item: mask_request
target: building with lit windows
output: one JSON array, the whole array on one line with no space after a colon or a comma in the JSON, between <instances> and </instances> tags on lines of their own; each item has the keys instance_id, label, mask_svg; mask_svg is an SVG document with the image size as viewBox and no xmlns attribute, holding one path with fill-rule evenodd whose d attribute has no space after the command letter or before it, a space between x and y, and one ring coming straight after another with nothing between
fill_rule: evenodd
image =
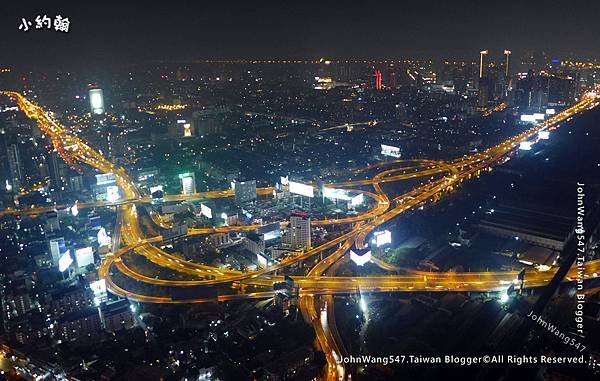
<instances>
[{"instance_id":1,"label":"building with lit windows","mask_svg":"<svg viewBox=\"0 0 600 381\"><path fill-rule=\"evenodd\" d=\"M251 201L256 200L257 196L256 189L256 180L242 181L238 180L234 180L231 185L234 190L236 203L242 203Z\"/></svg>"},{"instance_id":2,"label":"building with lit windows","mask_svg":"<svg viewBox=\"0 0 600 381\"><path fill-rule=\"evenodd\" d=\"M103 328L109 332L114 332L134 327L136 324L132 309L128 300L126 298L112 303L102 303L100 307L100 314Z\"/></svg>"},{"instance_id":3,"label":"building with lit windows","mask_svg":"<svg viewBox=\"0 0 600 381\"><path fill-rule=\"evenodd\" d=\"M295 249L302 249L307 250L311 248L311 235L310 218L307 212L297 211L291 215L288 229L283 237L282 242L287 245Z\"/></svg>"}]
</instances>

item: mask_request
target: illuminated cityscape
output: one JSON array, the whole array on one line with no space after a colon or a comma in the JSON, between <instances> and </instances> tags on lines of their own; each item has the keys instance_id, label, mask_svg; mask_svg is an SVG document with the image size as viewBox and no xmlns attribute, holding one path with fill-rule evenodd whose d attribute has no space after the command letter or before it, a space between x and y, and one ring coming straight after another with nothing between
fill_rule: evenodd
<instances>
[{"instance_id":1,"label":"illuminated cityscape","mask_svg":"<svg viewBox=\"0 0 600 381\"><path fill-rule=\"evenodd\" d=\"M596 46L598 5L582 5L576 17L546 3L481 5L460 1L452 4L382 4L358 7L350 4L223 4L111 5L92 11L83 5L41 9L26 4L13 6L3 14L0 66L0 380L339 380L591 380L600 378L600 132L600 52ZM556 24L555 38L540 32Z\"/></svg>"}]
</instances>

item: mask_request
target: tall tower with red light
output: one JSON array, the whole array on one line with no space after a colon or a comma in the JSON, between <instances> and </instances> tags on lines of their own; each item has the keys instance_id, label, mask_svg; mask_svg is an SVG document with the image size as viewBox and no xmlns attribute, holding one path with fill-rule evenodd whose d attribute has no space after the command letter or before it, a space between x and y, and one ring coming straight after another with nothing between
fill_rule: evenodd
<instances>
[{"instance_id":1,"label":"tall tower with red light","mask_svg":"<svg viewBox=\"0 0 600 381\"><path fill-rule=\"evenodd\" d=\"M375 82L375 89L377 90L381 90L382 88L382 75L380 70L378 69L377 68L374 72Z\"/></svg>"}]
</instances>

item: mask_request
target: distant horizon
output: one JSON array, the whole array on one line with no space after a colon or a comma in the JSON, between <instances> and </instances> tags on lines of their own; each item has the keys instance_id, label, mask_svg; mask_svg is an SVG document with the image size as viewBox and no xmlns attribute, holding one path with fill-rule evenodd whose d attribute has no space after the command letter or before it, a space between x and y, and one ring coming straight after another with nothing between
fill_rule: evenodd
<instances>
[{"instance_id":1,"label":"distant horizon","mask_svg":"<svg viewBox=\"0 0 600 381\"><path fill-rule=\"evenodd\" d=\"M106 1L96 7L83 4L46 4L42 7L11 3L3 5L0 46L3 58L1 65L42 65L87 66L97 64L146 62L150 60L255 59L329 58L384 59L390 57L401 58L477 60L479 50L487 49L501 55L504 49L510 49L517 58L530 51L545 52L551 57L583 59L600 58L600 25L595 18L600 12L600 2L567 6L539 1L491 3L457 0L453 2L422 2L406 4L395 2L379 2L375 4L342 4L328 1L283 3L266 1L255 4L229 2L205 3L183 1L166 4L149 4L141 7L136 4ZM33 22L38 15L61 16L70 19L69 32L33 28L27 32L17 29L23 18Z\"/></svg>"}]
</instances>

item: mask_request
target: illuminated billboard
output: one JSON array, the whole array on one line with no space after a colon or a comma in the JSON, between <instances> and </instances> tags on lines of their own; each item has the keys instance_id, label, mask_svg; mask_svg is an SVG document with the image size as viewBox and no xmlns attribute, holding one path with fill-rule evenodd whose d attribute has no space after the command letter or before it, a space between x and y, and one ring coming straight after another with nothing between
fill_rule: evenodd
<instances>
[{"instance_id":1,"label":"illuminated billboard","mask_svg":"<svg viewBox=\"0 0 600 381\"><path fill-rule=\"evenodd\" d=\"M100 279L100 280L92 282L89 283L90 287L93 292L94 296L99 296L106 295L107 290L106 285L105 279Z\"/></svg>"},{"instance_id":2,"label":"illuminated billboard","mask_svg":"<svg viewBox=\"0 0 600 381\"><path fill-rule=\"evenodd\" d=\"M351 198L351 205L354 207L360 205L364 202L364 194L362 193L359 194Z\"/></svg>"},{"instance_id":3,"label":"illuminated billboard","mask_svg":"<svg viewBox=\"0 0 600 381\"><path fill-rule=\"evenodd\" d=\"M520 116L520 120L521 122L534 123L536 120L534 116L535 115L527 114L523 114Z\"/></svg>"},{"instance_id":4,"label":"illuminated billboard","mask_svg":"<svg viewBox=\"0 0 600 381\"><path fill-rule=\"evenodd\" d=\"M351 198L348 194L348 192L344 190L324 187L323 190L323 196L326 198L337 200L350 200Z\"/></svg>"},{"instance_id":5,"label":"illuminated billboard","mask_svg":"<svg viewBox=\"0 0 600 381\"><path fill-rule=\"evenodd\" d=\"M158 191L163 191L163 186L161 185L156 185L158 186L153 186L149 188L151 194L152 194Z\"/></svg>"},{"instance_id":6,"label":"illuminated billboard","mask_svg":"<svg viewBox=\"0 0 600 381\"><path fill-rule=\"evenodd\" d=\"M533 143L528 141L524 141L520 143L519 148L521 150L530 150L532 149L532 145Z\"/></svg>"},{"instance_id":7,"label":"illuminated billboard","mask_svg":"<svg viewBox=\"0 0 600 381\"><path fill-rule=\"evenodd\" d=\"M363 255L359 254L352 250L350 250L350 257L351 259L355 264L359 266L363 266L371 260L371 252L370 250L366 251Z\"/></svg>"},{"instance_id":8,"label":"illuminated billboard","mask_svg":"<svg viewBox=\"0 0 600 381\"><path fill-rule=\"evenodd\" d=\"M100 305L100 303L107 300L107 289L105 279L100 279L100 280L92 282L89 283L90 289L92 290L94 297L94 302L96 306Z\"/></svg>"},{"instance_id":9,"label":"illuminated billboard","mask_svg":"<svg viewBox=\"0 0 600 381\"><path fill-rule=\"evenodd\" d=\"M289 192L291 193L300 195L308 197L314 197L314 191L313 186L291 181L289 181Z\"/></svg>"},{"instance_id":10,"label":"illuminated billboard","mask_svg":"<svg viewBox=\"0 0 600 381\"><path fill-rule=\"evenodd\" d=\"M120 197L119 190L118 186L108 186L106 189L106 199L108 202L112 202L117 201Z\"/></svg>"},{"instance_id":11,"label":"illuminated billboard","mask_svg":"<svg viewBox=\"0 0 600 381\"><path fill-rule=\"evenodd\" d=\"M78 206L76 201L72 207L70 209L71 214L75 217L76 216L79 214Z\"/></svg>"},{"instance_id":12,"label":"illuminated billboard","mask_svg":"<svg viewBox=\"0 0 600 381\"><path fill-rule=\"evenodd\" d=\"M391 242L391 232L387 230L382 230L384 231L374 232L375 243L377 247L383 246L383 245L392 243Z\"/></svg>"},{"instance_id":13,"label":"illuminated billboard","mask_svg":"<svg viewBox=\"0 0 600 381\"><path fill-rule=\"evenodd\" d=\"M534 113L533 116L534 120L543 120L545 118L546 114L544 113Z\"/></svg>"},{"instance_id":14,"label":"illuminated billboard","mask_svg":"<svg viewBox=\"0 0 600 381\"><path fill-rule=\"evenodd\" d=\"M544 140L549 139L549 131L540 131L538 134L539 139L540 139Z\"/></svg>"},{"instance_id":15,"label":"illuminated billboard","mask_svg":"<svg viewBox=\"0 0 600 381\"><path fill-rule=\"evenodd\" d=\"M398 158L401 156L400 149L400 148L393 146L392 146L381 144L381 154L387 156Z\"/></svg>"},{"instance_id":16,"label":"illuminated billboard","mask_svg":"<svg viewBox=\"0 0 600 381\"><path fill-rule=\"evenodd\" d=\"M289 185L289 181L288 176L283 177L282 175L280 178L280 181L282 186L286 186Z\"/></svg>"},{"instance_id":17,"label":"illuminated billboard","mask_svg":"<svg viewBox=\"0 0 600 381\"><path fill-rule=\"evenodd\" d=\"M58 263L60 272L63 272L68 269L68 268L73 262L73 260L70 255L70 250L67 250L59 259Z\"/></svg>"},{"instance_id":18,"label":"illuminated billboard","mask_svg":"<svg viewBox=\"0 0 600 381\"><path fill-rule=\"evenodd\" d=\"M95 175L96 179L96 185L102 185L111 184L116 182L116 178L114 173L108 173L104 174L99 174Z\"/></svg>"},{"instance_id":19,"label":"illuminated billboard","mask_svg":"<svg viewBox=\"0 0 600 381\"><path fill-rule=\"evenodd\" d=\"M78 268L84 267L90 264L94 264L94 257L92 247L86 247L84 248L76 249L75 252L75 256Z\"/></svg>"},{"instance_id":20,"label":"illuminated billboard","mask_svg":"<svg viewBox=\"0 0 600 381\"><path fill-rule=\"evenodd\" d=\"M548 115L554 115L556 112L556 110L552 108L553 109L546 109L545 113Z\"/></svg>"},{"instance_id":21,"label":"illuminated billboard","mask_svg":"<svg viewBox=\"0 0 600 381\"><path fill-rule=\"evenodd\" d=\"M202 204L200 205L201 215L202 215L208 218L213 218L212 212L211 208L210 208L204 204Z\"/></svg>"},{"instance_id":22,"label":"illuminated billboard","mask_svg":"<svg viewBox=\"0 0 600 381\"><path fill-rule=\"evenodd\" d=\"M257 264L258 262L259 267L264 268L265 268L269 265L268 264L267 258L262 255L257 253L256 255L257 259Z\"/></svg>"},{"instance_id":23,"label":"illuminated billboard","mask_svg":"<svg viewBox=\"0 0 600 381\"><path fill-rule=\"evenodd\" d=\"M100 115L104 113L104 105L103 94L102 89L90 89L89 92L89 98L90 102L91 110L93 114Z\"/></svg>"},{"instance_id":24,"label":"illuminated billboard","mask_svg":"<svg viewBox=\"0 0 600 381\"><path fill-rule=\"evenodd\" d=\"M106 232L105 228L101 227L98 232L97 234L97 238L99 246L107 246L111 245L112 241L110 237Z\"/></svg>"}]
</instances>

